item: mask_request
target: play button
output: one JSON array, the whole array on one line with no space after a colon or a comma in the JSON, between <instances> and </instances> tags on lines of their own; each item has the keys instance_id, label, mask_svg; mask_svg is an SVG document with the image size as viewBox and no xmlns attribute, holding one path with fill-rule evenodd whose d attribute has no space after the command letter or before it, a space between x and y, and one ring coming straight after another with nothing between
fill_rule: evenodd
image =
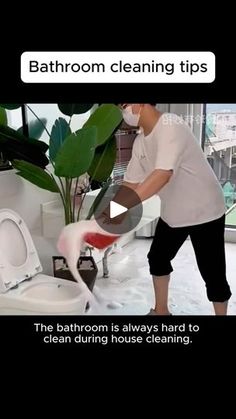
<instances>
[{"instance_id":1,"label":"play button","mask_svg":"<svg viewBox=\"0 0 236 419\"><path fill-rule=\"evenodd\" d=\"M127 208L113 201L111 201L110 204L110 217L111 219L116 217L122 214L128 210Z\"/></svg>"},{"instance_id":2,"label":"play button","mask_svg":"<svg viewBox=\"0 0 236 419\"><path fill-rule=\"evenodd\" d=\"M116 234L118 235L125 234L133 230L140 222L143 212L142 203L134 190L126 186L120 185L112 185L107 190L103 196L94 212L94 216L97 222L102 229L112 234Z\"/></svg>"}]
</instances>

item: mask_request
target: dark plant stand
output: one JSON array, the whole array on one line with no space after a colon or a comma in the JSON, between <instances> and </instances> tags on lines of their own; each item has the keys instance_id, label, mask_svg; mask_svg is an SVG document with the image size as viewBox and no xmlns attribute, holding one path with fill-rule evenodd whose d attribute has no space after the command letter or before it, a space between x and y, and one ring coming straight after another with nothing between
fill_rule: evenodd
<instances>
[{"instance_id":1,"label":"dark plant stand","mask_svg":"<svg viewBox=\"0 0 236 419\"><path fill-rule=\"evenodd\" d=\"M3 171L12 169L12 167L8 160L6 160L5 161L4 156L0 151L0 171Z\"/></svg>"},{"instance_id":2,"label":"dark plant stand","mask_svg":"<svg viewBox=\"0 0 236 419\"><path fill-rule=\"evenodd\" d=\"M80 275L83 280L91 291L92 291L97 277L98 269L96 264L92 256L81 256L78 261L77 267ZM67 264L65 258L61 256L53 256L53 271L54 277L56 277L76 282L72 274L69 269Z\"/></svg>"}]
</instances>

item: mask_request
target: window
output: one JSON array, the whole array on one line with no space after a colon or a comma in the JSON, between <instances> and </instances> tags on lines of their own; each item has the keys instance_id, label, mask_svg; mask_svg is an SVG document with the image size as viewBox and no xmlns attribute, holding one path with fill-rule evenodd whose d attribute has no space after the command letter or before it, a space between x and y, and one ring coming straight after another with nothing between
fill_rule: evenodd
<instances>
[{"instance_id":1,"label":"window","mask_svg":"<svg viewBox=\"0 0 236 419\"><path fill-rule=\"evenodd\" d=\"M132 152L133 143L137 135L137 129L121 129L116 132L117 153L116 162L113 171L112 175L112 179L113 183L117 184L121 184L128 164L131 158Z\"/></svg>"},{"instance_id":2,"label":"window","mask_svg":"<svg viewBox=\"0 0 236 419\"><path fill-rule=\"evenodd\" d=\"M226 211L226 226L232 228L236 228L236 158L235 154L236 144L236 138L235 134L236 124L236 104L208 104L206 107L206 113L205 136L203 144L205 154L219 181L223 189L225 199Z\"/></svg>"}]
</instances>

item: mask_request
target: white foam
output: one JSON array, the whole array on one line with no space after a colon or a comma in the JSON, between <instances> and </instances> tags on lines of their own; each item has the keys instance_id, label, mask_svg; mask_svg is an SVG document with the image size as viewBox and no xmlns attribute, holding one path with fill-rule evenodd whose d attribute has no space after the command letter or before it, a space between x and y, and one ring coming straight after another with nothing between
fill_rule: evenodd
<instances>
[{"instance_id":1,"label":"white foam","mask_svg":"<svg viewBox=\"0 0 236 419\"><path fill-rule=\"evenodd\" d=\"M93 305L94 309L99 304L99 300L98 296L94 296L82 279L77 268L77 264L84 244L84 239L86 234L93 233L99 233L106 236L114 236L114 235L104 230L97 224L96 220L83 220L76 223L72 223L64 227L59 237L57 244L57 248L61 255L65 257L69 268L73 276L77 282L79 288L81 292L85 292L87 294L88 302ZM100 296L100 304L102 299L103 300Z\"/></svg>"}]
</instances>

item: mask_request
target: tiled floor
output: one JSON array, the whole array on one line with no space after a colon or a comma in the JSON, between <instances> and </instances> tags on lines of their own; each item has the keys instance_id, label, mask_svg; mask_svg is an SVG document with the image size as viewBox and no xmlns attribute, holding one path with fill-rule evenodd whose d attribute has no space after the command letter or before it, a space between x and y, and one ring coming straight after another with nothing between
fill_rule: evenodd
<instances>
[{"instance_id":1,"label":"tiled floor","mask_svg":"<svg viewBox=\"0 0 236 419\"><path fill-rule=\"evenodd\" d=\"M109 256L109 265L110 277L106 279L102 277L102 269L99 263L99 272L94 290L94 293L101 298L101 304L99 312L93 313L93 311L87 314L112 315L143 315L148 312L154 301L152 282L147 261L147 254L151 243L151 239L135 239L122 249L121 253L113 254ZM192 248L191 242L187 240L180 250L173 263L174 272L172 274L169 293L169 307L172 313L178 315L214 315L212 305L207 299L205 291L205 285L199 273ZM230 301L228 314L236 314L236 244L226 243L227 270L228 280L233 294Z\"/></svg>"}]
</instances>

